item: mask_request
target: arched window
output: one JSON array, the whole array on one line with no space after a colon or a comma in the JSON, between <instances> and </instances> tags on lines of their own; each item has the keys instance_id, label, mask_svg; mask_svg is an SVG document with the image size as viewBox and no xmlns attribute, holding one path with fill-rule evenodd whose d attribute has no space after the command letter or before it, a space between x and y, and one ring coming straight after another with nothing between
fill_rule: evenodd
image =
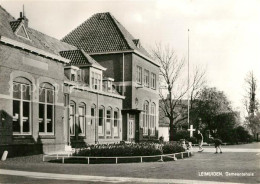
<instances>
[{"instance_id":1,"label":"arched window","mask_svg":"<svg viewBox=\"0 0 260 184\"><path fill-rule=\"evenodd\" d=\"M149 105L148 101L145 101L143 105L143 134L146 135L148 134L149 117Z\"/></svg>"},{"instance_id":2,"label":"arched window","mask_svg":"<svg viewBox=\"0 0 260 184\"><path fill-rule=\"evenodd\" d=\"M54 134L54 88L51 84L47 83L43 83L40 85L39 92L39 133L42 134Z\"/></svg>"},{"instance_id":3,"label":"arched window","mask_svg":"<svg viewBox=\"0 0 260 184\"><path fill-rule=\"evenodd\" d=\"M75 102L71 101L70 104L69 113L70 117L69 122L70 120L70 136L75 136L75 116L76 106Z\"/></svg>"},{"instance_id":4,"label":"arched window","mask_svg":"<svg viewBox=\"0 0 260 184\"><path fill-rule=\"evenodd\" d=\"M111 136L112 134L112 130L111 132L112 128L112 109L110 106L106 111L106 134L107 136Z\"/></svg>"},{"instance_id":5,"label":"arched window","mask_svg":"<svg viewBox=\"0 0 260 184\"><path fill-rule=\"evenodd\" d=\"M120 121L119 116L119 109L116 108L114 111L114 122L113 131L114 137L119 137L119 119Z\"/></svg>"},{"instance_id":6,"label":"arched window","mask_svg":"<svg viewBox=\"0 0 260 184\"><path fill-rule=\"evenodd\" d=\"M32 93L31 91L32 85L30 81L22 77L17 77L13 82L13 134L16 135L26 135L31 134L31 114L32 116L31 109L31 99Z\"/></svg>"},{"instance_id":7,"label":"arched window","mask_svg":"<svg viewBox=\"0 0 260 184\"><path fill-rule=\"evenodd\" d=\"M86 105L84 103L80 103L79 106L79 135L84 136L85 134L85 125L86 109Z\"/></svg>"},{"instance_id":8,"label":"arched window","mask_svg":"<svg viewBox=\"0 0 260 184\"><path fill-rule=\"evenodd\" d=\"M102 106L100 106L99 111L99 117L98 132L99 137L100 136L104 136L104 122L105 108Z\"/></svg>"},{"instance_id":9,"label":"arched window","mask_svg":"<svg viewBox=\"0 0 260 184\"><path fill-rule=\"evenodd\" d=\"M152 103L151 108L151 114L150 127L150 132L151 130L150 134L152 135L155 135L155 131L156 117L156 107L155 103Z\"/></svg>"}]
</instances>

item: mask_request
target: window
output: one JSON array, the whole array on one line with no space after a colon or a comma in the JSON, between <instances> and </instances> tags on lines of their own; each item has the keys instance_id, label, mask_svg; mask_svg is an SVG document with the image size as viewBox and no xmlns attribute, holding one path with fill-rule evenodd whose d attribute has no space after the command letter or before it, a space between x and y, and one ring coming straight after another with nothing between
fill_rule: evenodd
<instances>
[{"instance_id":1,"label":"window","mask_svg":"<svg viewBox=\"0 0 260 184\"><path fill-rule=\"evenodd\" d=\"M152 73L151 74L151 87L154 89L156 89L156 74Z\"/></svg>"},{"instance_id":2,"label":"window","mask_svg":"<svg viewBox=\"0 0 260 184\"><path fill-rule=\"evenodd\" d=\"M114 132L112 133L114 133L114 137L119 137L119 111L117 108L114 112L114 129L113 127Z\"/></svg>"},{"instance_id":3,"label":"window","mask_svg":"<svg viewBox=\"0 0 260 184\"><path fill-rule=\"evenodd\" d=\"M39 133L42 134L54 134L54 87L49 84L43 83L45 84L42 84L39 90Z\"/></svg>"},{"instance_id":4,"label":"window","mask_svg":"<svg viewBox=\"0 0 260 184\"><path fill-rule=\"evenodd\" d=\"M111 124L112 120L111 118L113 117L111 117L112 115L112 110L110 107L106 112L106 135L111 136L112 122Z\"/></svg>"},{"instance_id":5,"label":"window","mask_svg":"<svg viewBox=\"0 0 260 184\"><path fill-rule=\"evenodd\" d=\"M144 86L149 87L149 71L148 70L144 70Z\"/></svg>"},{"instance_id":6,"label":"window","mask_svg":"<svg viewBox=\"0 0 260 184\"><path fill-rule=\"evenodd\" d=\"M146 135L148 134L149 117L149 103L146 101L145 100L143 107L143 134Z\"/></svg>"},{"instance_id":7,"label":"window","mask_svg":"<svg viewBox=\"0 0 260 184\"><path fill-rule=\"evenodd\" d=\"M103 136L104 134L104 107L100 107L99 110L99 121L98 130L98 134L99 136Z\"/></svg>"},{"instance_id":8,"label":"window","mask_svg":"<svg viewBox=\"0 0 260 184\"><path fill-rule=\"evenodd\" d=\"M91 73L91 79L92 85L92 89L101 90L101 74L100 73L92 72Z\"/></svg>"},{"instance_id":9,"label":"window","mask_svg":"<svg viewBox=\"0 0 260 184\"><path fill-rule=\"evenodd\" d=\"M75 81L75 74L71 74L71 81Z\"/></svg>"},{"instance_id":10,"label":"window","mask_svg":"<svg viewBox=\"0 0 260 184\"><path fill-rule=\"evenodd\" d=\"M156 117L156 107L154 103L151 105L151 112L150 127L150 132L151 130L150 134L152 135L155 135L155 131Z\"/></svg>"},{"instance_id":11,"label":"window","mask_svg":"<svg viewBox=\"0 0 260 184\"><path fill-rule=\"evenodd\" d=\"M69 110L70 118L69 117L70 124L70 136L75 136L75 104L76 103L72 102L71 101Z\"/></svg>"},{"instance_id":12,"label":"window","mask_svg":"<svg viewBox=\"0 0 260 184\"><path fill-rule=\"evenodd\" d=\"M13 85L13 134L17 134L19 135L26 134L30 134L31 132L31 86L29 81L27 81L25 82L29 84L26 84L14 82Z\"/></svg>"},{"instance_id":13,"label":"window","mask_svg":"<svg viewBox=\"0 0 260 184\"><path fill-rule=\"evenodd\" d=\"M136 80L136 81L138 84L142 84L142 68L139 66L137 66Z\"/></svg>"},{"instance_id":14,"label":"window","mask_svg":"<svg viewBox=\"0 0 260 184\"><path fill-rule=\"evenodd\" d=\"M91 125L95 125L96 121L96 106L94 105L92 105L91 110Z\"/></svg>"},{"instance_id":15,"label":"window","mask_svg":"<svg viewBox=\"0 0 260 184\"><path fill-rule=\"evenodd\" d=\"M85 134L85 120L86 112L86 108L85 104L81 103L79 106L79 135L84 136Z\"/></svg>"}]
</instances>

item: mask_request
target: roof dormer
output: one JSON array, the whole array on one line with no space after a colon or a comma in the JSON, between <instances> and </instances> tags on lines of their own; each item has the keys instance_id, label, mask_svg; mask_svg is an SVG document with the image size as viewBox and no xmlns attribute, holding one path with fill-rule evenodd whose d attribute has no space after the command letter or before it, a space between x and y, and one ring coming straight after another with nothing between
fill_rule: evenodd
<instances>
[{"instance_id":1,"label":"roof dormer","mask_svg":"<svg viewBox=\"0 0 260 184\"><path fill-rule=\"evenodd\" d=\"M24 16L22 12L20 12L20 18L19 18L15 21L10 22L11 27L14 33L18 36L25 39L30 40L30 39L29 35L27 31L28 25L28 19Z\"/></svg>"}]
</instances>

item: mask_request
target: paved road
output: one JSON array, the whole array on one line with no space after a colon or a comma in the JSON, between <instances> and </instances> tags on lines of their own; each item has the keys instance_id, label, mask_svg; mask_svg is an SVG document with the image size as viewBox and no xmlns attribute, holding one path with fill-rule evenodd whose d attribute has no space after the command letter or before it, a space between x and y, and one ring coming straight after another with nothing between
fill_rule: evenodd
<instances>
[{"instance_id":1,"label":"paved road","mask_svg":"<svg viewBox=\"0 0 260 184\"><path fill-rule=\"evenodd\" d=\"M87 181L90 183L160 183L197 183L222 182L245 183L260 183L260 152L255 149L260 149L260 143L255 143L253 144L230 146L223 147L224 154L213 154L214 148L209 148L205 147L205 152L199 153L195 152L193 157L173 162L134 163L122 164L97 164L93 165L77 164L67 164L41 163L41 156L25 157L9 159L5 162L0 162L0 183L37 183L64 183L81 183ZM235 176L225 175L229 174L244 175L248 176ZM251 152L244 152L245 149Z\"/></svg>"}]
</instances>

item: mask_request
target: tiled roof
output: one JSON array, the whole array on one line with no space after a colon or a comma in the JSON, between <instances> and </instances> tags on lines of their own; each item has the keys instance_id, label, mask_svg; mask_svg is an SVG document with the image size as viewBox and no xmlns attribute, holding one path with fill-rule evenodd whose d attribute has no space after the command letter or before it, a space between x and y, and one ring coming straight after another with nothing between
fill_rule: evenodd
<instances>
[{"instance_id":1,"label":"tiled roof","mask_svg":"<svg viewBox=\"0 0 260 184\"><path fill-rule=\"evenodd\" d=\"M137 46L135 38L109 13L99 13L95 14L63 38L62 41L66 42L75 46L82 49L88 53L98 53L115 51L136 50L148 57L151 57L146 50L141 46Z\"/></svg>"},{"instance_id":2,"label":"tiled roof","mask_svg":"<svg viewBox=\"0 0 260 184\"><path fill-rule=\"evenodd\" d=\"M63 42L59 40L44 34L31 28L25 26L27 32L29 36L30 40L24 39L20 37L17 36L14 32L20 24L18 25L19 20L17 20L12 16L1 6L0 7L0 36L8 37L9 38L19 42L24 43L28 45L45 51L54 54L59 55L59 52L63 50L73 50L77 49L76 47Z\"/></svg>"},{"instance_id":3,"label":"tiled roof","mask_svg":"<svg viewBox=\"0 0 260 184\"><path fill-rule=\"evenodd\" d=\"M96 61L90 56L82 50L70 50L68 51L61 51L60 54L63 57L72 61L68 64L71 65L79 65L92 66L97 67L101 69L106 69L103 67Z\"/></svg>"},{"instance_id":4,"label":"tiled roof","mask_svg":"<svg viewBox=\"0 0 260 184\"><path fill-rule=\"evenodd\" d=\"M10 22L11 27L14 33L16 31L19 26L21 22L21 20L18 20Z\"/></svg>"}]
</instances>

